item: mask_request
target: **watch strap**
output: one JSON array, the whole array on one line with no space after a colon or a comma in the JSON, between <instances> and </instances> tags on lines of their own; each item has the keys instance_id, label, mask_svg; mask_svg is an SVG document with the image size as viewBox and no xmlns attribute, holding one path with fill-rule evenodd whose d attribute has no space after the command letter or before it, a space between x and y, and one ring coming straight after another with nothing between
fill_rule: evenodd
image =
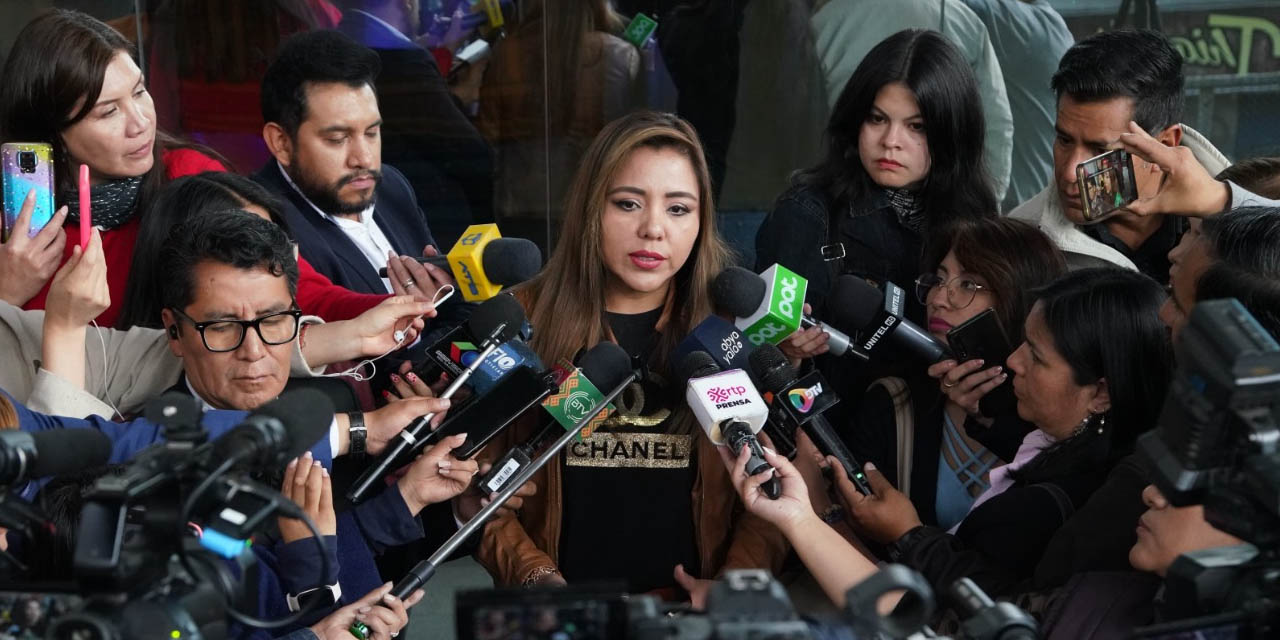
<instances>
[{"instance_id":1,"label":"watch strap","mask_svg":"<svg viewBox=\"0 0 1280 640\"><path fill-rule=\"evenodd\" d=\"M364 416L363 412L348 412L349 424L349 454L355 456L363 456L366 451L367 427L364 420Z\"/></svg>"}]
</instances>

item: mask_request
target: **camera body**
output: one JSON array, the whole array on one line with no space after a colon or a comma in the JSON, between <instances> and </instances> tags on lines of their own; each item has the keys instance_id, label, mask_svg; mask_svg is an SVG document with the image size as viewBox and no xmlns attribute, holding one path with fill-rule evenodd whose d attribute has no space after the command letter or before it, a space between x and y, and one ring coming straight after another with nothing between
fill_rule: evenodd
<instances>
[{"instance_id":1,"label":"camera body","mask_svg":"<svg viewBox=\"0 0 1280 640\"><path fill-rule=\"evenodd\" d=\"M1237 300L1217 300L1197 303L1177 346L1178 366L1157 427L1139 438L1138 449L1152 462L1154 483L1174 506L1204 504L1207 523L1248 543L1242 546L1208 549L1179 557L1167 571L1165 609L1171 619L1193 618L1176 626L1187 629L1209 629L1221 623L1220 614L1231 611L1241 625L1270 638L1280 629L1280 425L1280 346ZM1217 616L1197 621L1196 616Z\"/></svg>"}]
</instances>

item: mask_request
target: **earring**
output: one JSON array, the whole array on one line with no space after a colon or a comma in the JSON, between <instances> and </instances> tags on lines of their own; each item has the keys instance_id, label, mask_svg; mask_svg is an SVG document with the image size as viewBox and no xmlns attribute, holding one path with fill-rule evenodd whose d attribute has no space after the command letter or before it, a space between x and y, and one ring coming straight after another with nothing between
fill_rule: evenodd
<instances>
[{"instance_id":1,"label":"earring","mask_svg":"<svg viewBox=\"0 0 1280 640\"><path fill-rule=\"evenodd\" d=\"M1099 421L1097 431L1098 434L1103 434L1106 421L1106 413L1099 415Z\"/></svg>"},{"instance_id":2,"label":"earring","mask_svg":"<svg viewBox=\"0 0 1280 640\"><path fill-rule=\"evenodd\" d=\"M1076 426L1072 433L1072 437L1078 436L1088 429L1089 425L1095 414L1091 412Z\"/></svg>"}]
</instances>

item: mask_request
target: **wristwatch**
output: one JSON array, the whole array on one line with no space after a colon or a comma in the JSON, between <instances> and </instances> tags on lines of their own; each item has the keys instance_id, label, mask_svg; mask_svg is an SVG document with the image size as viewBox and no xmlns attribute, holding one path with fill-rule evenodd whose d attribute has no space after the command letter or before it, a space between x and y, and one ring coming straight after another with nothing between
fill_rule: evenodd
<instances>
[{"instance_id":1,"label":"wristwatch","mask_svg":"<svg viewBox=\"0 0 1280 640\"><path fill-rule=\"evenodd\" d=\"M303 591L297 595L291 594L286 594L286 601L290 612L297 612L310 603L313 599L318 601L313 610L322 610L332 606L340 600L342 593L339 583L330 584Z\"/></svg>"},{"instance_id":2,"label":"wristwatch","mask_svg":"<svg viewBox=\"0 0 1280 640\"><path fill-rule=\"evenodd\" d=\"M349 449L348 454L357 458L364 456L366 450L367 428L365 424L363 412L348 412L349 424Z\"/></svg>"}]
</instances>

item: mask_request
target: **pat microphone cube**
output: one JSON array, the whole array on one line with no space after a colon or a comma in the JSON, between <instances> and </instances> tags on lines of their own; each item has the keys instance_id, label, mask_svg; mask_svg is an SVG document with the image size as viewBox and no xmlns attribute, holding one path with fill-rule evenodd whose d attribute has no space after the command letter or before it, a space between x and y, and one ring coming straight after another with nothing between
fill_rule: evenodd
<instances>
[{"instance_id":1,"label":"pat microphone cube","mask_svg":"<svg viewBox=\"0 0 1280 640\"><path fill-rule=\"evenodd\" d=\"M764 303L750 316L738 318L736 324L750 344L757 346L764 344L777 344L799 329L803 314L803 305L807 291L807 279L779 264L774 264L759 274L766 284Z\"/></svg>"},{"instance_id":2,"label":"pat microphone cube","mask_svg":"<svg viewBox=\"0 0 1280 640\"><path fill-rule=\"evenodd\" d=\"M448 252L447 257L455 279L458 283L464 299L470 302L476 302L486 300L498 294L503 287L490 281L485 273L483 262L484 247L489 243L501 237L497 224L480 224L467 227L457 244Z\"/></svg>"}]
</instances>

